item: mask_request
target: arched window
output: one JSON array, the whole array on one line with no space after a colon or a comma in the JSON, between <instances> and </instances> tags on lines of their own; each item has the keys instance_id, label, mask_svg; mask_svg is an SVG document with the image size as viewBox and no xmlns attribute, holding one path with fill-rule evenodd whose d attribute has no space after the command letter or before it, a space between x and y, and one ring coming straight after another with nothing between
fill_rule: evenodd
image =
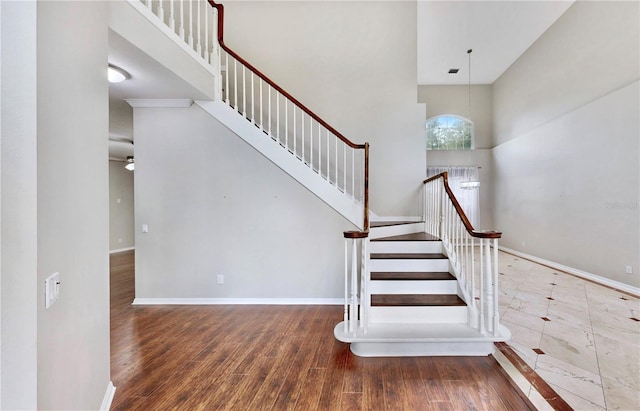
<instances>
[{"instance_id":1,"label":"arched window","mask_svg":"<svg viewBox=\"0 0 640 411\"><path fill-rule=\"evenodd\" d=\"M426 125L426 130L427 150L469 150L473 148L473 122L460 116L450 115L440 115L427 120Z\"/></svg>"}]
</instances>

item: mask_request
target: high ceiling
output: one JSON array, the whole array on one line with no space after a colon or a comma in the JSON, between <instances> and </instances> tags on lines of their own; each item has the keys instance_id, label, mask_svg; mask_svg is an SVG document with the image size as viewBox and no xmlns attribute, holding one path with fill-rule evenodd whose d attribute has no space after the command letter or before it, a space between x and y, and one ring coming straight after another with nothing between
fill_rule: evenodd
<instances>
[{"instance_id":1,"label":"high ceiling","mask_svg":"<svg viewBox=\"0 0 640 411\"><path fill-rule=\"evenodd\" d=\"M418 72L417 79L419 85L467 84L469 80L467 49L473 49L471 56L471 84L492 84L512 64L572 5L573 1L553 1L418 1L417 8L418 30L417 49ZM458 74L447 74L450 68L460 68Z\"/></svg>"},{"instance_id":2,"label":"high ceiling","mask_svg":"<svg viewBox=\"0 0 640 411\"><path fill-rule=\"evenodd\" d=\"M417 79L419 85L442 84L467 84L469 78L467 49L473 48L471 82L475 84L491 84L545 31L570 7L573 1L431 1L417 0ZM208 99L206 95L195 89L175 74L110 30L109 37L109 62L128 70L132 77L124 83L110 84L110 153L113 158L123 159L133 153L133 145L126 140L133 141L132 110L123 99L132 98L177 98ZM460 68L457 75L448 74L449 68Z\"/></svg>"}]
</instances>

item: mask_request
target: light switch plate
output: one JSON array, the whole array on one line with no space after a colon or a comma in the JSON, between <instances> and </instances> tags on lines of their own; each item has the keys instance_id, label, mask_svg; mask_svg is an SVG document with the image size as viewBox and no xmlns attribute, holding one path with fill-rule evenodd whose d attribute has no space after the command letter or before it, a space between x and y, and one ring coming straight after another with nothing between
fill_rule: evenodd
<instances>
[{"instance_id":1,"label":"light switch plate","mask_svg":"<svg viewBox=\"0 0 640 411\"><path fill-rule=\"evenodd\" d=\"M49 308L59 299L60 282L59 271L49 276L45 281L45 308Z\"/></svg>"}]
</instances>

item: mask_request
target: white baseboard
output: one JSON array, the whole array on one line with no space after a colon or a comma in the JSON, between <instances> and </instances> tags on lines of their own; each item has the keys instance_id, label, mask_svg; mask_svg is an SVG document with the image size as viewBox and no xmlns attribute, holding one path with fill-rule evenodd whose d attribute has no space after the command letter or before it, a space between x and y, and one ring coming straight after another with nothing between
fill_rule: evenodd
<instances>
[{"instance_id":1,"label":"white baseboard","mask_svg":"<svg viewBox=\"0 0 640 411\"><path fill-rule=\"evenodd\" d=\"M345 299L337 298L135 298L132 305L343 305Z\"/></svg>"},{"instance_id":2,"label":"white baseboard","mask_svg":"<svg viewBox=\"0 0 640 411\"><path fill-rule=\"evenodd\" d=\"M640 298L640 288L616 281L600 276L551 261L508 248L499 245L499 250L529 260L567 273L611 288L629 293Z\"/></svg>"},{"instance_id":3,"label":"white baseboard","mask_svg":"<svg viewBox=\"0 0 640 411\"><path fill-rule=\"evenodd\" d=\"M125 248L118 249L112 250L110 250L109 254L111 254L123 252L128 251L135 250L135 247L129 247Z\"/></svg>"},{"instance_id":4,"label":"white baseboard","mask_svg":"<svg viewBox=\"0 0 640 411\"><path fill-rule=\"evenodd\" d=\"M115 394L116 388L113 384L112 381L109 381L106 391L101 404L100 409L102 411L108 411L110 408L113 399Z\"/></svg>"}]
</instances>

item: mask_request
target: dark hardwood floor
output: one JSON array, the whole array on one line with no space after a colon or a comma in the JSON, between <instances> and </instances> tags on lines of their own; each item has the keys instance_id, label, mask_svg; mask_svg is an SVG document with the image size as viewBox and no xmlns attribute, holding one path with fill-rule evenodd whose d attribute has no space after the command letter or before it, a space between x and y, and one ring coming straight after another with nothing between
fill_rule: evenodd
<instances>
[{"instance_id":1,"label":"dark hardwood floor","mask_svg":"<svg viewBox=\"0 0 640 411\"><path fill-rule=\"evenodd\" d=\"M505 374L493 357L449 357L359 358L351 353L348 345L337 341L333 336L333 327L342 319L342 306L131 306L134 295L134 252L124 252L111 256L111 372L116 391L112 406L116 410L290 410L524 410L535 409Z\"/></svg>"}]
</instances>

